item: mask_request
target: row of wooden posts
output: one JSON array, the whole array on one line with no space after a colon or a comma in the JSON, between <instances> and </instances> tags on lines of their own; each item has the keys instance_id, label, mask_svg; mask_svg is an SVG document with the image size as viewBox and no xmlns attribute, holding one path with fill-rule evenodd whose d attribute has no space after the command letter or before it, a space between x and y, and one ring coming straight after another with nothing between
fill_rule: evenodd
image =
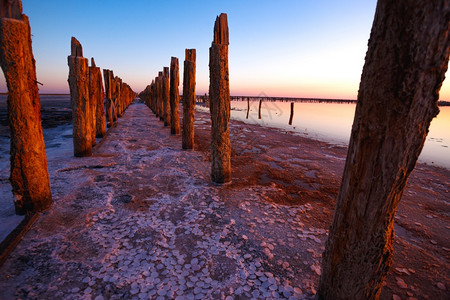
<instances>
[{"instance_id":1,"label":"row of wooden posts","mask_svg":"<svg viewBox=\"0 0 450 300\"><path fill-rule=\"evenodd\" d=\"M439 93L448 65L450 49L448 19L449 3L445 1L397 0L379 0L376 11L362 75L354 121L344 172L331 227L322 260L322 272L317 293L318 299L378 299L386 276L392 263L394 231L394 216L409 176L414 167L425 141L431 120L438 112L437 104ZM20 0L0 0L0 61L8 87L8 117L11 136L11 174L10 178L17 213L45 210L52 202L40 114L40 104L28 17L23 14ZM226 15L222 14L216 19L213 42L210 49L210 107L212 123L211 137L212 179L216 182L226 182L230 180L229 106L230 102L228 75L228 31ZM79 58L78 47L68 59L76 67L87 69L87 63ZM160 106L161 91L152 99L151 106L160 116L164 113ZM88 81L85 72L78 77L71 81ZM160 88L163 84L154 82L150 95ZM89 93L75 89L73 93L78 93L87 99ZM92 133L84 133L84 140L92 140Z\"/></svg>"},{"instance_id":2,"label":"row of wooden posts","mask_svg":"<svg viewBox=\"0 0 450 300\"><path fill-rule=\"evenodd\" d=\"M91 66L88 66L88 59L83 57L82 48L80 43L76 38L72 37L71 42L71 54L68 58L69 72L69 76L68 81L70 89L72 112L74 155L78 157L88 156L92 155L92 148L96 142L96 138L100 138L104 137L106 133L105 120L105 111L106 115L107 126L111 127L123 113L130 104L136 95L129 85L123 82L122 79L114 75L112 70L105 69L103 70L105 86L105 91L102 82L102 76L99 68L95 64L94 58L91 58ZM106 111L104 103L106 95Z\"/></svg>"},{"instance_id":3,"label":"row of wooden posts","mask_svg":"<svg viewBox=\"0 0 450 300\"><path fill-rule=\"evenodd\" d=\"M228 71L228 35L227 14L222 14L216 18L214 29L214 39L210 48L210 102L210 110L212 123L211 134L211 180L217 183L226 183L231 181L231 150L229 134L230 104L229 78ZM179 67L178 58L172 56L170 68L165 67L159 72L157 77L138 95L165 125L171 127L171 134L180 134L180 129L178 109L179 101ZM196 97L195 92L196 78L196 49L186 49L185 53L182 102L183 106L182 133L182 149L194 149L194 120Z\"/></svg>"}]
</instances>

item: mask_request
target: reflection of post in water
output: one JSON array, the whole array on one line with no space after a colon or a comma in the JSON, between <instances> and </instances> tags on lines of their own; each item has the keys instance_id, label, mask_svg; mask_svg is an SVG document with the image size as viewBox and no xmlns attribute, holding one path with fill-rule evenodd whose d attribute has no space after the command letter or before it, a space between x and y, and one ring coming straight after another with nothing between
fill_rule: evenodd
<instances>
[{"instance_id":1,"label":"reflection of post in water","mask_svg":"<svg viewBox=\"0 0 450 300\"><path fill-rule=\"evenodd\" d=\"M292 125L294 110L294 102L291 102L290 108L291 106L290 114L289 125Z\"/></svg>"},{"instance_id":2,"label":"reflection of post in water","mask_svg":"<svg viewBox=\"0 0 450 300\"><path fill-rule=\"evenodd\" d=\"M259 119L261 119L261 111L262 99L260 99L259 104L258 120Z\"/></svg>"},{"instance_id":3,"label":"reflection of post in water","mask_svg":"<svg viewBox=\"0 0 450 300\"><path fill-rule=\"evenodd\" d=\"M249 97L247 97L247 101L248 107L247 112L246 119L248 119L249 115L250 108Z\"/></svg>"}]
</instances>

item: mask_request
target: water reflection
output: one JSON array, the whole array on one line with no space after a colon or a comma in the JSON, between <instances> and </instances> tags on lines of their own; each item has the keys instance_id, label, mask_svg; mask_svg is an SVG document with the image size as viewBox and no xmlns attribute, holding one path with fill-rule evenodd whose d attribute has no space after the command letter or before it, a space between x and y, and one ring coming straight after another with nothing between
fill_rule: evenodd
<instances>
[{"instance_id":1,"label":"water reflection","mask_svg":"<svg viewBox=\"0 0 450 300\"><path fill-rule=\"evenodd\" d=\"M284 129L316 139L342 145L348 145L356 104L316 103L294 102L293 116L291 121L291 102L248 101L232 101L231 106L231 118L245 122ZM450 107L440 107L440 114L432 121L425 145L421 155L418 161L445 167L450 169ZM259 117L259 106L261 105L260 118Z\"/></svg>"}]
</instances>

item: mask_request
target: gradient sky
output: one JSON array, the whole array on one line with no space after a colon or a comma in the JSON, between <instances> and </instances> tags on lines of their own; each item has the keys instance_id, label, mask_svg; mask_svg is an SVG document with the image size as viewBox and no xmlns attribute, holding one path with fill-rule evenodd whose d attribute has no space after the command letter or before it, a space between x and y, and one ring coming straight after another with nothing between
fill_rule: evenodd
<instances>
[{"instance_id":1,"label":"gradient sky","mask_svg":"<svg viewBox=\"0 0 450 300\"><path fill-rule=\"evenodd\" d=\"M67 81L68 74L67 57L70 52L70 40L73 35L82 43L85 58L94 57L98 67L111 69L137 92L142 91L164 66L169 66L171 55L180 59L180 82L182 83L184 52L185 48L195 48L197 52L197 95L208 91L209 82L208 57L213 34L213 27L216 16L223 12L228 14L230 38L229 54L230 86L232 95L257 95L356 99L365 54L376 5L376 0L328 1L294 0L290 1L131 1L99 1L23 0L24 13L29 16L33 38L33 50L36 61L38 80L45 85L39 87L41 93L69 93ZM450 85L447 80L441 90L441 100L450 100ZM6 92L5 78L0 71L0 92Z\"/></svg>"}]
</instances>

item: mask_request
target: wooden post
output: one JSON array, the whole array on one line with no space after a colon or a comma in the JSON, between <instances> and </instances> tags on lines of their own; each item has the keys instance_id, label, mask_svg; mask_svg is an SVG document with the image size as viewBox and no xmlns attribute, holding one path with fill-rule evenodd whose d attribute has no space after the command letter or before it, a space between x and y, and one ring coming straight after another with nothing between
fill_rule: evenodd
<instances>
[{"instance_id":1,"label":"wooden post","mask_svg":"<svg viewBox=\"0 0 450 300\"><path fill-rule=\"evenodd\" d=\"M113 124L113 111L112 113L113 108L112 89L111 75L111 71L107 69L103 69L105 87L106 93L105 91L106 101L106 111L107 127L111 127Z\"/></svg>"},{"instance_id":2,"label":"wooden post","mask_svg":"<svg viewBox=\"0 0 450 300\"><path fill-rule=\"evenodd\" d=\"M249 97L247 97L247 108L248 106L247 111L246 119L248 119L249 115L250 108Z\"/></svg>"},{"instance_id":3,"label":"wooden post","mask_svg":"<svg viewBox=\"0 0 450 300\"><path fill-rule=\"evenodd\" d=\"M229 43L228 34L227 15L223 13L216 18L214 29L214 39L210 48L210 60L209 64L210 70L210 85L209 89L210 99L210 109L212 125L211 130L211 160L212 164L211 171L211 178L213 182L220 183L226 183L231 181L231 149L229 133L230 105L229 77L228 66L228 47Z\"/></svg>"},{"instance_id":4,"label":"wooden post","mask_svg":"<svg viewBox=\"0 0 450 300\"><path fill-rule=\"evenodd\" d=\"M183 96L182 100L183 106L183 117L182 140L182 149L193 149L194 145L194 124L195 104L196 94L195 96L196 74L196 49L186 49L185 52L184 70L183 85Z\"/></svg>"},{"instance_id":5,"label":"wooden post","mask_svg":"<svg viewBox=\"0 0 450 300\"><path fill-rule=\"evenodd\" d=\"M289 125L292 125L293 118L294 112L294 104L295 103L291 102L290 109L290 114Z\"/></svg>"},{"instance_id":6,"label":"wooden post","mask_svg":"<svg viewBox=\"0 0 450 300\"><path fill-rule=\"evenodd\" d=\"M22 13L22 3L18 0L14 1L0 0L0 64L6 79L8 90L8 119L10 131L10 180L14 197L15 213L22 214L33 211L40 211L49 207L52 201L43 133L41 124L40 101L37 85L35 63L32 51L32 45L29 21L27 16Z\"/></svg>"},{"instance_id":7,"label":"wooden post","mask_svg":"<svg viewBox=\"0 0 450 300\"><path fill-rule=\"evenodd\" d=\"M89 118L91 123L91 137L92 145L95 145L96 141L96 132L97 132L96 124L97 116L96 118L98 100L101 96L101 90L98 84L97 71L100 72L99 68L96 67L95 63L94 58L91 58L91 65L89 68L89 94L90 114Z\"/></svg>"},{"instance_id":8,"label":"wooden post","mask_svg":"<svg viewBox=\"0 0 450 300\"><path fill-rule=\"evenodd\" d=\"M171 134L176 135L180 133L179 114L179 67L178 58L174 57L171 57L170 74L170 95L171 127Z\"/></svg>"},{"instance_id":9,"label":"wooden post","mask_svg":"<svg viewBox=\"0 0 450 300\"><path fill-rule=\"evenodd\" d=\"M261 111L262 103L262 99L260 99L259 104L258 115L258 119L261 119Z\"/></svg>"},{"instance_id":10,"label":"wooden post","mask_svg":"<svg viewBox=\"0 0 450 300\"><path fill-rule=\"evenodd\" d=\"M438 113L437 103L440 89L448 66L449 52L449 1L396 0L379 0L377 6L359 89L357 105L345 167L332 224L323 257L322 270L318 292L318 299L378 299L386 275L392 263L394 231L394 216L408 178L415 165L426 138L430 122Z\"/></svg>"},{"instance_id":11,"label":"wooden post","mask_svg":"<svg viewBox=\"0 0 450 300\"><path fill-rule=\"evenodd\" d=\"M89 76L88 59L82 56L82 48L78 40L72 37L71 44L71 54L68 58L69 72L69 76L68 81L70 89L72 110L73 134L74 153L75 157L92 156L92 118L90 101L89 96Z\"/></svg>"},{"instance_id":12,"label":"wooden post","mask_svg":"<svg viewBox=\"0 0 450 300\"><path fill-rule=\"evenodd\" d=\"M113 120L115 123L118 119L119 115L119 109L120 87L119 82L117 76L112 75L112 80L111 78L113 89L112 88L113 94Z\"/></svg>"},{"instance_id":13,"label":"wooden post","mask_svg":"<svg viewBox=\"0 0 450 300\"><path fill-rule=\"evenodd\" d=\"M160 120L160 121L164 121L164 117L163 98L163 72L160 71L158 74L158 95L157 99L158 103L158 113Z\"/></svg>"},{"instance_id":14,"label":"wooden post","mask_svg":"<svg viewBox=\"0 0 450 300\"><path fill-rule=\"evenodd\" d=\"M164 126L168 126L171 124L170 119L171 115L170 106L170 77L169 68L164 66L163 71L163 83L162 81L163 93L162 97L163 103L163 114Z\"/></svg>"},{"instance_id":15,"label":"wooden post","mask_svg":"<svg viewBox=\"0 0 450 300\"><path fill-rule=\"evenodd\" d=\"M104 103L105 95L103 87L101 71L99 67L95 67L95 71L94 73L96 78L97 84L100 90L99 95L97 95L96 118L96 136L97 138L101 138L105 136L106 132L105 123L105 108ZM92 58L92 65L95 66L95 63Z\"/></svg>"}]
</instances>

